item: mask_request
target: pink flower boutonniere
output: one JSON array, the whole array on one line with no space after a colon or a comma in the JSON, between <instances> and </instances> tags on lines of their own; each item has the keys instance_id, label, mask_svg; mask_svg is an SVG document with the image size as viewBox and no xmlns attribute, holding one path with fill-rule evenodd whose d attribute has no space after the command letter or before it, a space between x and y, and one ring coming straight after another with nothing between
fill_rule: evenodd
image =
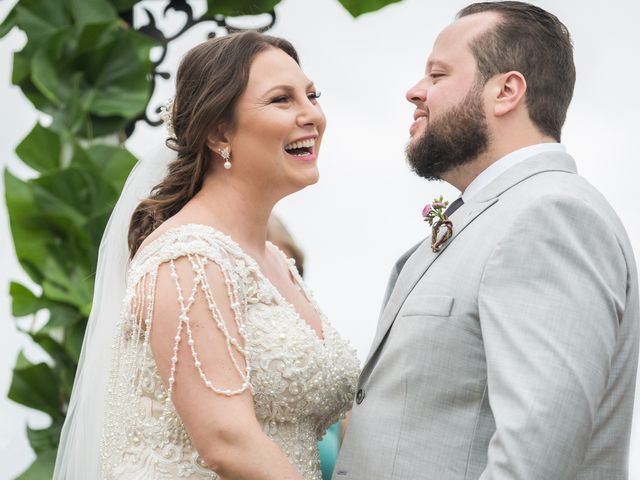
<instances>
[{"instance_id":1,"label":"pink flower boutonniere","mask_svg":"<svg viewBox=\"0 0 640 480\"><path fill-rule=\"evenodd\" d=\"M435 253L439 252L443 244L447 242L452 237L453 231L453 225L444 212L449 203L450 202L444 200L442 195L431 203L426 204L422 212L425 221L427 221L432 227L432 240L431 247L433 252ZM445 229L444 233L440 238L439 235L441 227Z\"/></svg>"}]
</instances>

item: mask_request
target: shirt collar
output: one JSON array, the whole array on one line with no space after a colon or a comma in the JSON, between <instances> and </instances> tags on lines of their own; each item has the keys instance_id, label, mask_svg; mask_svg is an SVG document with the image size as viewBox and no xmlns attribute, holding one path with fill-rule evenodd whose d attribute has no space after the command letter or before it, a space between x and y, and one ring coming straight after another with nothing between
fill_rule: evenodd
<instances>
[{"instance_id":1,"label":"shirt collar","mask_svg":"<svg viewBox=\"0 0 640 480\"><path fill-rule=\"evenodd\" d=\"M465 203L469 201L481 190L504 172L513 166L527 159L540 153L557 151L560 152L566 152L565 146L559 143L542 143L528 146L517 150L506 155L492 164L479 174L467 187L462 194L462 198Z\"/></svg>"}]
</instances>

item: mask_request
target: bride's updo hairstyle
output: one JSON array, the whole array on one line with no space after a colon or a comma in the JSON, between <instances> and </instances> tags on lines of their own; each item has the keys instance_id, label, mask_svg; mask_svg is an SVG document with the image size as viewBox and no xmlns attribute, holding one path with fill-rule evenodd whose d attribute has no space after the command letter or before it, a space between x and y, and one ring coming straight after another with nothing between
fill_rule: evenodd
<instances>
[{"instance_id":1,"label":"bride's updo hairstyle","mask_svg":"<svg viewBox=\"0 0 640 480\"><path fill-rule=\"evenodd\" d=\"M128 236L129 251L132 259L146 237L167 219L174 215L201 189L204 180L210 169L213 155L220 155L207 147L207 138L212 133L222 133L222 129L233 128L235 111L238 100L246 88L252 63L257 54L272 48L279 48L299 63L297 52L287 40L251 31L223 36L209 40L191 49L181 61L176 78L176 94L170 111L174 133L166 142L167 146L177 153L177 158L168 165L168 172L165 178L151 190L150 196L139 204L131 218Z\"/></svg>"}]
</instances>

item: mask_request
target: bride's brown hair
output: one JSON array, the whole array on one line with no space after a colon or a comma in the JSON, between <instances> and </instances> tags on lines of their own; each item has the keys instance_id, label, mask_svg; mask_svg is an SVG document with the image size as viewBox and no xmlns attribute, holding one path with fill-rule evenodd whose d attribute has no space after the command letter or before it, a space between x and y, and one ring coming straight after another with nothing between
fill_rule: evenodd
<instances>
[{"instance_id":1,"label":"bride's brown hair","mask_svg":"<svg viewBox=\"0 0 640 480\"><path fill-rule=\"evenodd\" d=\"M233 126L236 103L247 85L251 65L256 54L271 48L281 49L299 64L297 52L288 41L252 31L223 36L209 40L191 49L181 61L176 77L176 92L171 113L175 136L167 140L167 146L177 152L177 158L168 165L168 172L164 179L151 190L150 196L139 204L133 213L129 226L128 241L131 259L146 237L168 218L174 215L201 189L204 179L210 168L212 151L207 147L207 137L213 132L220 132L222 128Z\"/></svg>"}]
</instances>

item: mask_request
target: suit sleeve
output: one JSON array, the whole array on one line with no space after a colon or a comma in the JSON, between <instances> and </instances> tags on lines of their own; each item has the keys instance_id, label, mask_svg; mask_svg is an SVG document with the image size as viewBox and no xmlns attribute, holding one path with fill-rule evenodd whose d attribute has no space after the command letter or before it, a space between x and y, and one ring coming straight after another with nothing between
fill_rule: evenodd
<instances>
[{"instance_id":1,"label":"suit sleeve","mask_svg":"<svg viewBox=\"0 0 640 480\"><path fill-rule=\"evenodd\" d=\"M497 428L488 446L488 464L480 480L574 480L586 453L597 408L603 397L615 348L617 333L625 302L627 271L621 248L607 221L585 202L575 198L556 196L539 199L517 217L488 260L479 289L479 314L486 355L489 399Z\"/></svg>"}]
</instances>

